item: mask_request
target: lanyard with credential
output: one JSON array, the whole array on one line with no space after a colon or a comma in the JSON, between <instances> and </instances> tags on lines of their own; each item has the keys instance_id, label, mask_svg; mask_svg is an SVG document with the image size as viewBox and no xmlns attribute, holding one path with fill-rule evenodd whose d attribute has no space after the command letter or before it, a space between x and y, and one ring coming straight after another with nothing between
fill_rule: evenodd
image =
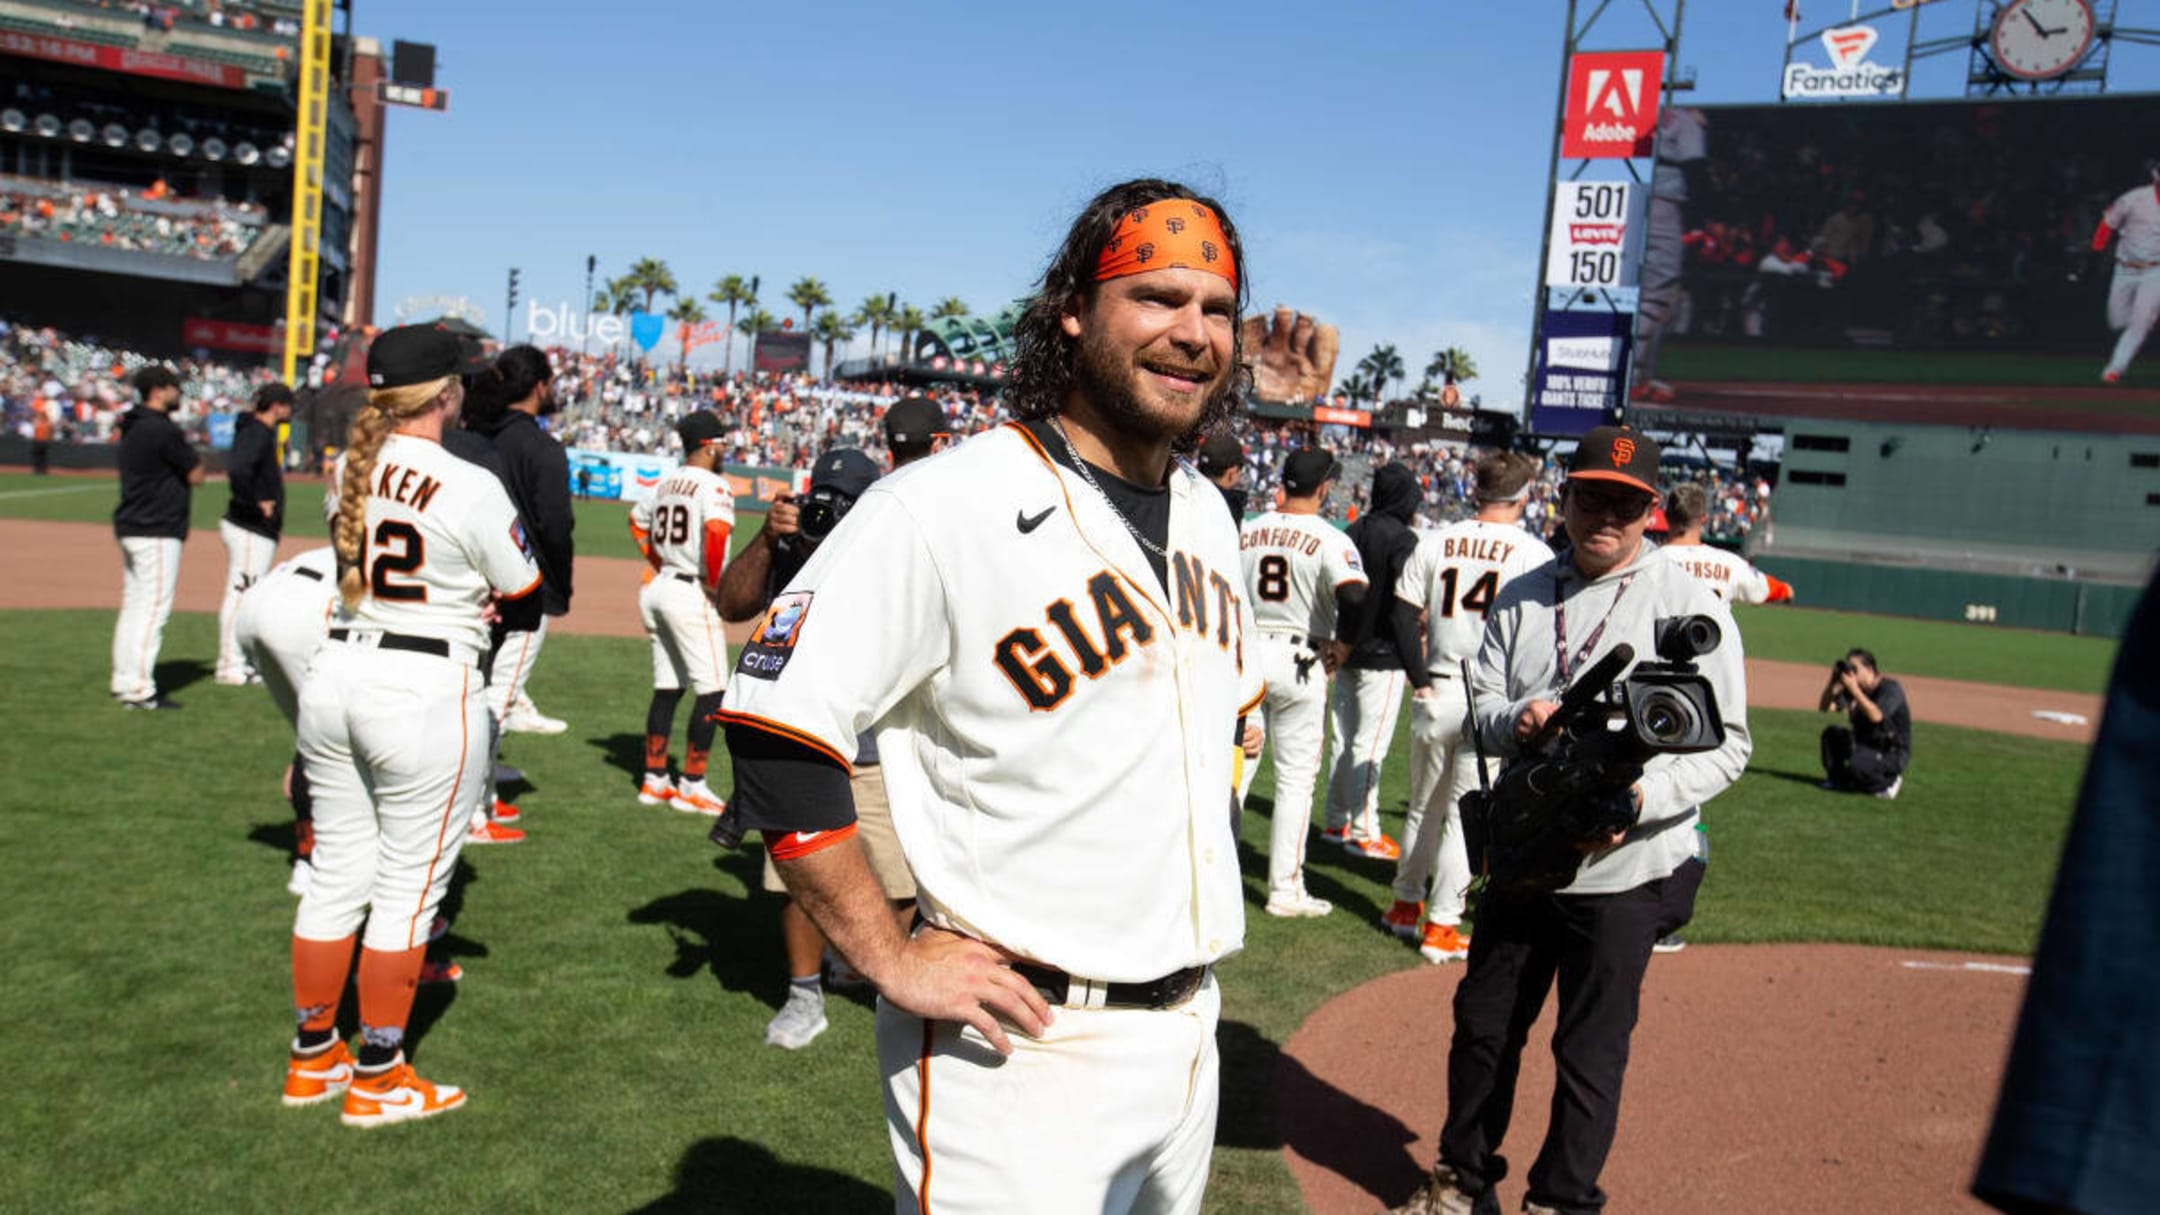
<instances>
[{"instance_id":1,"label":"lanyard with credential","mask_svg":"<svg viewBox=\"0 0 2160 1215\"><path fill-rule=\"evenodd\" d=\"M1613 613L1629 588L1636 574L1631 573L1622 578L1605 613L1589 636L1571 658L1566 647L1565 599L1556 600L1554 625L1555 631L1556 663L1553 687L1557 690L1567 687L1570 672L1588 657L1600 641Z\"/></svg>"}]
</instances>

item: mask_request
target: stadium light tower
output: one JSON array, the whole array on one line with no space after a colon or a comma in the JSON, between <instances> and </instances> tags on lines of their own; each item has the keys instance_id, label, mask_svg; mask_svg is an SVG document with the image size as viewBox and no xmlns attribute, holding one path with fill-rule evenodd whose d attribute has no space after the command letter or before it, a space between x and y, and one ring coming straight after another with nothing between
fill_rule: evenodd
<instances>
[{"instance_id":1,"label":"stadium light tower","mask_svg":"<svg viewBox=\"0 0 2160 1215\"><path fill-rule=\"evenodd\" d=\"M520 271L514 267L509 269L507 279L506 308L503 341L505 346L512 344L515 324L515 304L518 299Z\"/></svg>"}]
</instances>

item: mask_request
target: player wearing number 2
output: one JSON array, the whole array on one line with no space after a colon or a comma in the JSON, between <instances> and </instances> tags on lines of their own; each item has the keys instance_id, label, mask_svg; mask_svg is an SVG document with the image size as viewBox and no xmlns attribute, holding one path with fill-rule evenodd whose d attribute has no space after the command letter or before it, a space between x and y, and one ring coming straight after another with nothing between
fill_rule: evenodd
<instances>
[{"instance_id":1,"label":"player wearing number 2","mask_svg":"<svg viewBox=\"0 0 2160 1215\"><path fill-rule=\"evenodd\" d=\"M1325 450L1309 448L1289 456L1282 472L1285 499L1278 509L1244 523L1241 534L1244 586L1255 617L1258 656L1268 689L1263 711L1275 765L1275 802L1270 841L1267 913L1281 917L1321 916L1333 908L1305 891L1303 863L1322 751L1329 679L1351 649L1343 632L1351 630L1369 586L1356 547L1343 532L1319 517L1320 506L1340 472L1339 463ZM1239 792L1241 802L1259 765L1246 764Z\"/></svg>"},{"instance_id":2,"label":"player wearing number 2","mask_svg":"<svg viewBox=\"0 0 2160 1215\"><path fill-rule=\"evenodd\" d=\"M654 691L647 714L645 770L638 801L648 805L668 804L681 811L718 816L725 805L708 787L704 776L717 727L714 719L728 675L724 628L713 601L727 557L734 520L733 496L717 467L725 427L713 412L701 409L684 417L676 428L684 449L684 464L665 479L654 494L633 507L631 526L655 572L640 593L640 611L653 642ZM686 682L694 695L681 783L672 783L668 769L668 752L674 715Z\"/></svg>"},{"instance_id":3,"label":"player wearing number 2","mask_svg":"<svg viewBox=\"0 0 2160 1215\"><path fill-rule=\"evenodd\" d=\"M456 336L437 326L406 326L379 335L368 352L369 397L351 425L333 534L344 619L333 624L300 692L298 743L314 793L315 875L296 915L291 946L297 1033L283 1090L286 1105L312 1105L345 1090L342 1121L364 1127L430 1116L462 1105L462 1091L417 1077L401 1050L427 934L456 864L467 819L488 793L492 761L487 684L478 667L489 640L483 613L494 598L505 624L530 626L541 577L514 507L494 476L445 452L439 439L463 403L460 375L472 371ZM363 919L358 979L361 1046L354 1060L336 1032L338 1011Z\"/></svg>"},{"instance_id":4,"label":"player wearing number 2","mask_svg":"<svg viewBox=\"0 0 2160 1215\"><path fill-rule=\"evenodd\" d=\"M1458 932L1471 875L1457 805L1477 781L1476 755L1464 729L1468 706L1459 663L1475 656L1483 637L1487 613L1505 583L1552 560L1551 549L1519 524L1537 462L1522 454L1492 453L1475 464L1477 515L1423 537L1396 585L1396 637L1414 639L1416 618L1422 613L1426 642L1422 653L1404 662L1412 685L1411 788L1392 906L1381 919L1398 936L1419 941L1420 956L1436 964L1466 957L1469 940Z\"/></svg>"},{"instance_id":5,"label":"player wearing number 2","mask_svg":"<svg viewBox=\"0 0 2160 1215\"><path fill-rule=\"evenodd\" d=\"M2093 237L2092 246L2095 251L2104 251L2111 237L2117 237L2116 264L2107 304L2107 318L2110 328L2123 331L2101 376L2107 383L2119 383L2160 317L2160 157L2147 162L2148 181L2123 194L2107 210Z\"/></svg>"}]
</instances>

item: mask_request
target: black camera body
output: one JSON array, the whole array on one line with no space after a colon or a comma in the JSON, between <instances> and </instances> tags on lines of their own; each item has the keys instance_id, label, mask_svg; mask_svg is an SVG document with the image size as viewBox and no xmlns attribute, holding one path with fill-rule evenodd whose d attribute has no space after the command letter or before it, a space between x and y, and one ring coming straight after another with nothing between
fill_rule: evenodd
<instances>
[{"instance_id":1,"label":"black camera body","mask_svg":"<svg viewBox=\"0 0 2160 1215\"><path fill-rule=\"evenodd\" d=\"M1473 872L1495 890L1530 893L1558 890L1573 881L1584 855L1636 823L1632 787L1655 755L1705 752L1723 745L1725 733L1714 690L1692 661L1721 644L1721 631L1713 618L1697 615L1660 620L1656 629L1659 661L1639 663L1624 681L1618 675L1635 659L1632 646L1619 645L1567 690L1558 709L1519 755L1507 763L1490 789L1476 790L1462 798L1461 817Z\"/></svg>"},{"instance_id":2,"label":"black camera body","mask_svg":"<svg viewBox=\"0 0 2160 1215\"><path fill-rule=\"evenodd\" d=\"M833 488L819 487L797 500L799 531L812 544L820 543L827 538L854 505L855 499Z\"/></svg>"}]
</instances>

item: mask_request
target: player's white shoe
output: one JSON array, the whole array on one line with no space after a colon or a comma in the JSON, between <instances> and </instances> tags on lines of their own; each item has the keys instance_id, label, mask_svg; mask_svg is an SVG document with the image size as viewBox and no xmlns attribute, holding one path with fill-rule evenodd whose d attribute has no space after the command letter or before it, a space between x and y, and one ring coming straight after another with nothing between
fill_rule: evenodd
<instances>
[{"instance_id":1,"label":"player's white shoe","mask_svg":"<svg viewBox=\"0 0 2160 1215\"><path fill-rule=\"evenodd\" d=\"M567 723L561 719L548 717L529 705L515 705L503 719L502 727L505 732L519 732L546 735L561 734L567 730Z\"/></svg>"},{"instance_id":2,"label":"player's white shoe","mask_svg":"<svg viewBox=\"0 0 2160 1215\"><path fill-rule=\"evenodd\" d=\"M712 792L703 779L684 779L677 784L669 804L679 811L717 817L725 812L725 802Z\"/></svg>"},{"instance_id":3,"label":"player's white shoe","mask_svg":"<svg viewBox=\"0 0 2160 1215\"><path fill-rule=\"evenodd\" d=\"M1292 894L1270 896L1264 907L1267 914L1281 918L1316 918L1332 913L1333 904L1327 900L1313 896L1301 890Z\"/></svg>"},{"instance_id":4,"label":"player's white shoe","mask_svg":"<svg viewBox=\"0 0 2160 1215\"><path fill-rule=\"evenodd\" d=\"M672 803L675 795L675 790L672 780L664 775L656 777L648 775L642 781L637 798L640 804L649 806L668 805Z\"/></svg>"},{"instance_id":5,"label":"player's white shoe","mask_svg":"<svg viewBox=\"0 0 2160 1215\"><path fill-rule=\"evenodd\" d=\"M767 1045L793 1050L806 1046L829 1026L824 1009L824 997L821 989L791 983L786 1002L768 1025L765 1035Z\"/></svg>"}]
</instances>

